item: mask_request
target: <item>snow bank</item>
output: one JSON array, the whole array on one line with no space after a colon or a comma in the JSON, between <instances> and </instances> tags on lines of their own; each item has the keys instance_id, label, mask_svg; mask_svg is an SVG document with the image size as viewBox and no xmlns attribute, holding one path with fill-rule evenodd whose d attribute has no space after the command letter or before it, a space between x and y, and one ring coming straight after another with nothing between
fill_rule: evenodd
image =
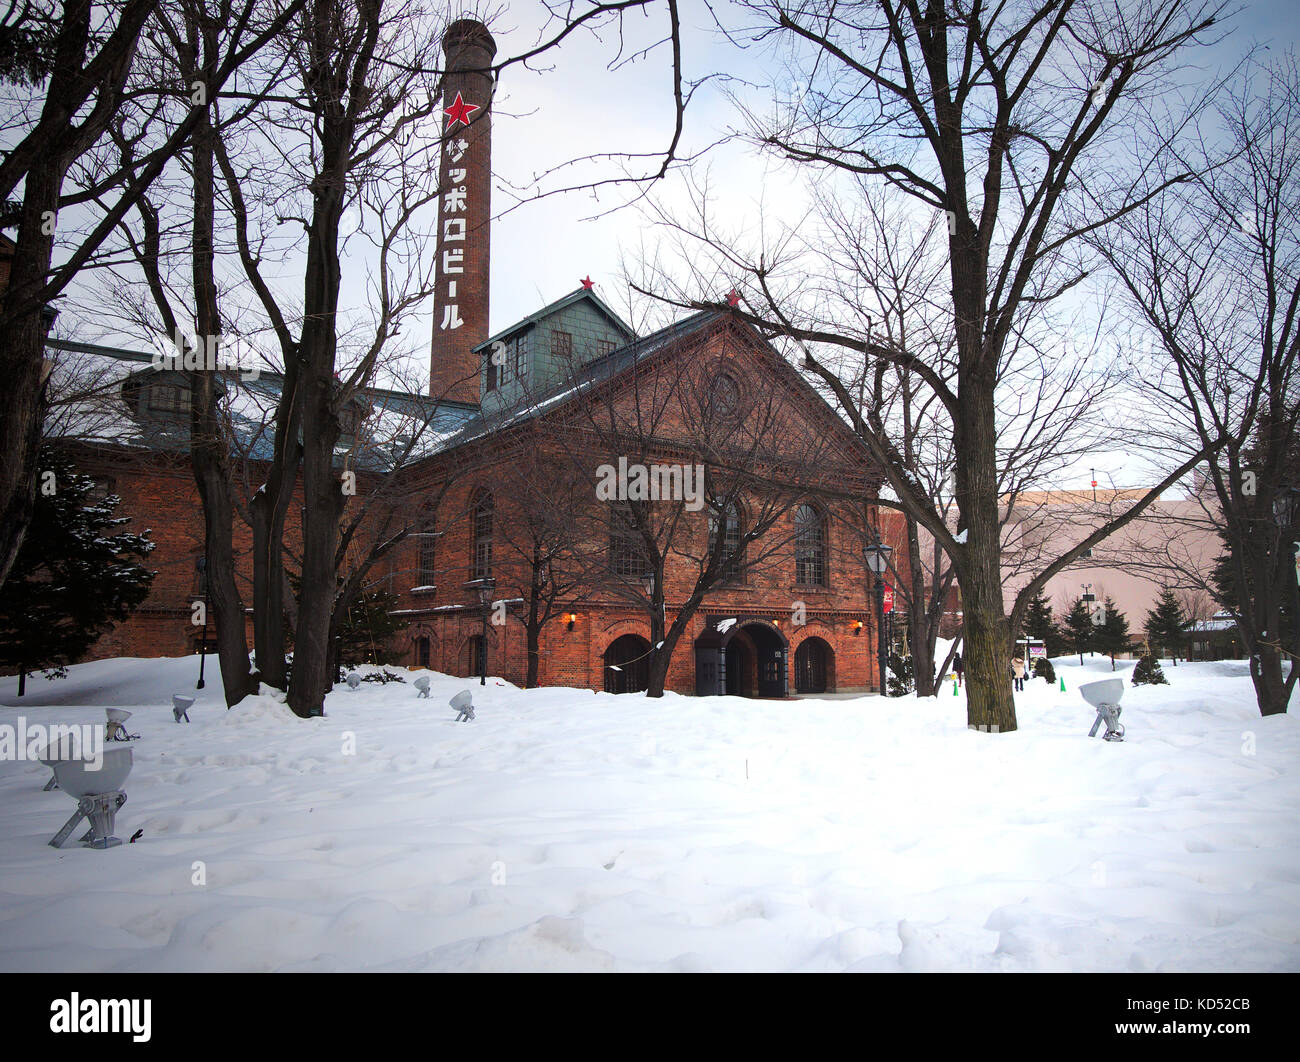
<instances>
[{"instance_id":1,"label":"snow bank","mask_svg":"<svg viewBox=\"0 0 1300 1062\"><path fill-rule=\"evenodd\" d=\"M531 691L432 674L431 699L418 699L410 681L331 693L324 718L300 721L277 698L259 694L227 712L213 668L186 725L172 722L169 696L193 686L197 661L115 660L74 667L65 683L32 682L23 708L0 708L0 725L26 712L43 722L102 722L104 704L128 705L139 741L117 832L140 840L105 852L46 846L73 807L65 793L41 791L49 770L29 762L0 762L0 970L1294 970L1300 967L1300 735L1294 715L1260 719L1243 666L1234 663L1164 666L1171 685L1126 690L1122 745L1086 738L1093 716L1076 692L1079 682L1111 674L1109 659L1056 659L1067 692L1033 679L1018 698L1020 731L991 737L965 729L965 691L932 699L755 701L724 697L651 699L560 688ZM471 688L478 719L457 725L448 698ZM0 680L0 702L18 703L9 679Z\"/></svg>"}]
</instances>

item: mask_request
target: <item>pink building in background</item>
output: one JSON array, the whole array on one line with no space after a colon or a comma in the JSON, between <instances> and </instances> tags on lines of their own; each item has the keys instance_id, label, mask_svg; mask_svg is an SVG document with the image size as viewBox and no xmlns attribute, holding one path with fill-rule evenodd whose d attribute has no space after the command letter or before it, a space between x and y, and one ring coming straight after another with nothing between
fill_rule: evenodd
<instances>
[{"instance_id":1,"label":"pink building in background","mask_svg":"<svg viewBox=\"0 0 1300 1062\"><path fill-rule=\"evenodd\" d=\"M1045 595L1057 619L1063 618L1088 585L1100 604L1108 595L1127 618L1136 642L1141 642L1143 626L1164 585L1171 586L1191 619L1207 621L1218 609L1203 587L1224 547L1215 530L1216 511L1212 494L1201 492L1195 497L1155 501L1142 515L1120 529L1047 583ZM1010 608L1019 589L1060 554L1107 521L1122 513L1146 493L1146 488L1023 492L1012 501L1003 534L1006 608Z\"/></svg>"}]
</instances>

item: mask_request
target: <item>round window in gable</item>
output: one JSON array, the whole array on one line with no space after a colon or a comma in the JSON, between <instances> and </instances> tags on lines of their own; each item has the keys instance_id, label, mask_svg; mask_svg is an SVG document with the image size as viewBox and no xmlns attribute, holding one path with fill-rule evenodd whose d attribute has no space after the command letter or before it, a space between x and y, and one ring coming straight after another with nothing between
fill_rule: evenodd
<instances>
[{"instance_id":1,"label":"round window in gable","mask_svg":"<svg viewBox=\"0 0 1300 1062\"><path fill-rule=\"evenodd\" d=\"M740 388L734 378L725 373L714 378L710 386L710 408L712 416L721 420L732 420L738 415L740 403Z\"/></svg>"}]
</instances>

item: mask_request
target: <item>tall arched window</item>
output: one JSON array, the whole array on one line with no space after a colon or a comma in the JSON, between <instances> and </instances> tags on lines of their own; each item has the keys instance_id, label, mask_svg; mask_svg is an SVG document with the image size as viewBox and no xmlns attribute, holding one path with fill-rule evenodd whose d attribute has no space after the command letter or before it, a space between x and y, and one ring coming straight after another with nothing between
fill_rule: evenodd
<instances>
[{"instance_id":1,"label":"tall arched window","mask_svg":"<svg viewBox=\"0 0 1300 1062\"><path fill-rule=\"evenodd\" d=\"M609 569L612 574L637 581L646 569L642 539L635 525L629 502L615 502L610 507L609 522Z\"/></svg>"},{"instance_id":2,"label":"tall arched window","mask_svg":"<svg viewBox=\"0 0 1300 1062\"><path fill-rule=\"evenodd\" d=\"M825 520L815 507L805 504L798 507L795 514L795 539L796 583L800 585L827 586L826 543L826 533Z\"/></svg>"},{"instance_id":3,"label":"tall arched window","mask_svg":"<svg viewBox=\"0 0 1300 1062\"><path fill-rule=\"evenodd\" d=\"M478 496L473 509L473 536L471 574L472 579L486 578L492 574L492 547L494 502L491 494L483 490Z\"/></svg>"},{"instance_id":4,"label":"tall arched window","mask_svg":"<svg viewBox=\"0 0 1300 1062\"><path fill-rule=\"evenodd\" d=\"M709 520L708 551L712 556L720 526L723 534L723 564L721 575L721 582L743 583L745 577L744 552L741 543L741 519L738 505L733 501L727 504L721 519L717 512L710 513Z\"/></svg>"},{"instance_id":5,"label":"tall arched window","mask_svg":"<svg viewBox=\"0 0 1300 1062\"><path fill-rule=\"evenodd\" d=\"M437 577L436 564L436 552L435 521L431 517L424 524L418 540L418 549L419 585L426 586L432 586L436 584Z\"/></svg>"}]
</instances>

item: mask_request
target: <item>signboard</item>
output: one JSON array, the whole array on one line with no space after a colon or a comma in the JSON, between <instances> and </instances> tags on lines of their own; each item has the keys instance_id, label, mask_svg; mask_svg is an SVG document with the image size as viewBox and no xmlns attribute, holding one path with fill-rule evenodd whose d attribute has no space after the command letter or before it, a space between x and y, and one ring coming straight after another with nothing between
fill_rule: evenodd
<instances>
[{"instance_id":1,"label":"signboard","mask_svg":"<svg viewBox=\"0 0 1300 1062\"><path fill-rule=\"evenodd\" d=\"M1041 644L1031 644L1029 650L1029 659L1046 658L1047 654L1045 645Z\"/></svg>"},{"instance_id":2,"label":"signboard","mask_svg":"<svg viewBox=\"0 0 1300 1062\"><path fill-rule=\"evenodd\" d=\"M883 611L886 615L891 612L894 606L894 590L890 587L885 587L883 594Z\"/></svg>"}]
</instances>

